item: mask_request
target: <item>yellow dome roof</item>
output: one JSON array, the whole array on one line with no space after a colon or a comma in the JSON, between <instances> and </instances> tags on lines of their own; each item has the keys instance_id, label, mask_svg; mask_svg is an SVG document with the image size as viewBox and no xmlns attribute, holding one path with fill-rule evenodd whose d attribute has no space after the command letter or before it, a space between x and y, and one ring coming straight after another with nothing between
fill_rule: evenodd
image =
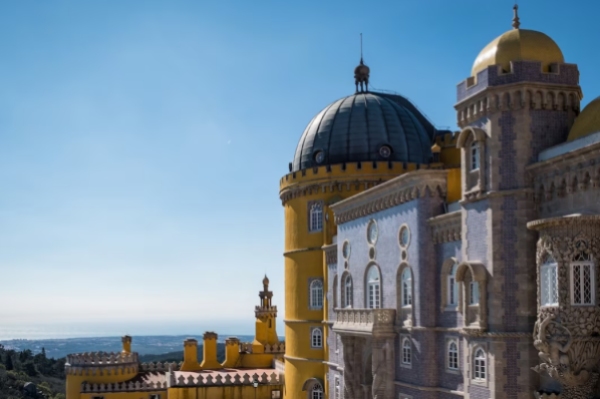
<instances>
[{"instance_id":1,"label":"yellow dome roof","mask_svg":"<svg viewBox=\"0 0 600 399\"><path fill-rule=\"evenodd\" d=\"M547 72L549 64L554 63L564 63L564 58L562 52L556 43L548 36L541 32L531 30L519 29L513 29L503 34L495 39L490 43L481 51L476 59L472 68L472 76L477 76L477 73L485 69L489 66L499 64L506 71L510 70L510 61L541 61L543 70Z\"/></svg>"},{"instance_id":2,"label":"yellow dome roof","mask_svg":"<svg viewBox=\"0 0 600 399\"><path fill-rule=\"evenodd\" d=\"M567 141L572 141L577 139L600 131L600 97L597 97L586 106L576 119L568 135Z\"/></svg>"}]
</instances>

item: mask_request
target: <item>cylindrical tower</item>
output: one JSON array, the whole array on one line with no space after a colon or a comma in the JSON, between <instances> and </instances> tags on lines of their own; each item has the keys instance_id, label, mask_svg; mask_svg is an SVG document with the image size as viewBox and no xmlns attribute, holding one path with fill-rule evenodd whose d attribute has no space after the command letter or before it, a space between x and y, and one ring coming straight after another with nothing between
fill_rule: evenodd
<instances>
[{"instance_id":1,"label":"cylindrical tower","mask_svg":"<svg viewBox=\"0 0 600 399\"><path fill-rule=\"evenodd\" d=\"M284 206L285 222L285 336L286 340L284 397L289 399L300 397L308 391L321 389L327 394L329 390L325 377L326 373L328 322L326 295L327 279L325 255L322 247L335 241L336 227L328 206L408 171L433 166L431 148L437 131L409 101L398 95L358 91L353 95L343 98L326 107L307 126L297 147L293 162L289 166L290 172L280 180L280 197Z\"/></svg>"}]
</instances>

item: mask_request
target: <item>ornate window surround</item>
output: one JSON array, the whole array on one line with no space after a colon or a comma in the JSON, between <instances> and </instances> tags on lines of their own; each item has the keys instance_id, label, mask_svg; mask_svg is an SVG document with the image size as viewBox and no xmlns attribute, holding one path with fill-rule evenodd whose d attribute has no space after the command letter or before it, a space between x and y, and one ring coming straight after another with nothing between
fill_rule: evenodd
<instances>
[{"instance_id":1,"label":"ornate window surround","mask_svg":"<svg viewBox=\"0 0 600 399\"><path fill-rule=\"evenodd\" d=\"M309 278L308 284L309 298L309 310L319 310L323 308L324 298L323 279L319 278ZM318 284L320 284L320 297L315 297L315 295L318 295Z\"/></svg>"},{"instance_id":2,"label":"ornate window surround","mask_svg":"<svg viewBox=\"0 0 600 399\"><path fill-rule=\"evenodd\" d=\"M479 344L476 344L472 346L469 356L470 362L470 379L471 383L475 385L488 386L489 376L491 375L490 366L490 361L487 348L483 345ZM476 378L476 357L479 351L482 351L484 356L483 358L484 364L484 378Z\"/></svg>"},{"instance_id":3,"label":"ornate window surround","mask_svg":"<svg viewBox=\"0 0 600 399\"><path fill-rule=\"evenodd\" d=\"M400 366L404 368L412 368L413 353L412 349L413 347L411 337L408 335L400 335L400 345L399 349L400 354L399 358L400 362Z\"/></svg>"},{"instance_id":4,"label":"ornate window surround","mask_svg":"<svg viewBox=\"0 0 600 399\"><path fill-rule=\"evenodd\" d=\"M539 307L557 307L559 303L558 263L555 257L550 252L546 251L541 257L542 261L539 267L538 276L539 274ZM551 303L544 303L544 293L551 295L551 291L555 291L555 301ZM551 279L555 281L543 281L544 277ZM550 257L553 262L548 262ZM553 288L548 284L554 284ZM547 275L551 272L550 276Z\"/></svg>"},{"instance_id":5,"label":"ornate window surround","mask_svg":"<svg viewBox=\"0 0 600 399\"><path fill-rule=\"evenodd\" d=\"M310 332L310 344L311 348L316 349L322 349L323 347L323 329L320 327L311 327Z\"/></svg>"},{"instance_id":6,"label":"ornate window surround","mask_svg":"<svg viewBox=\"0 0 600 399\"><path fill-rule=\"evenodd\" d=\"M458 311L461 299L461 294L460 285L456 279L456 275L458 271L459 262L454 256L445 260L442 264L440 277L441 287L441 311ZM450 280L450 274L455 264L457 267L453 277L456 291L455 292L455 304L450 304L450 294L449 289L451 281Z\"/></svg>"},{"instance_id":7,"label":"ornate window surround","mask_svg":"<svg viewBox=\"0 0 600 399\"><path fill-rule=\"evenodd\" d=\"M447 337L445 344L445 368L446 372L454 374L460 374L461 363L460 348L459 339L456 337ZM453 343L456 347L456 367L452 367L453 360L451 358L452 354L450 352L450 347Z\"/></svg>"},{"instance_id":8,"label":"ornate window surround","mask_svg":"<svg viewBox=\"0 0 600 399\"><path fill-rule=\"evenodd\" d=\"M341 308L353 308L353 283L351 274L347 270L342 274L341 283L341 296L340 294L341 300ZM347 286L349 282L349 287Z\"/></svg>"},{"instance_id":9,"label":"ornate window surround","mask_svg":"<svg viewBox=\"0 0 600 399\"><path fill-rule=\"evenodd\" d=\"M323 231L323 223L325 211L324 206L324 202L320 200L315 201L309 201L307 205L308 227L309 233L315 233Z\"/></svg>"},{"instance_id":10,"label":"ornate window surround","mask_svg":"<svg viewBox=\"0 0 600 399\"><path fill-rule=\"evenodd\" d=\"M457 148L461 149L462 178L463 196L466 197L470 194L474 194L481 193L486 191L486 166L485 159L487 134L481 129L469 126L464 128L459 134L457 140ZM476 154L479 158L477 161L472 160L473 153L472 149L474 144L478 145ZM478 169L472 169L473 164L477 165Z\"/></svg>"},{"instance_id":11,"label":"ornate window surround","mask_svg":"<svg viewBox=\"0 0 600 399\"><path fill-rule=\"evenodd\" d=\"M462 295L459 295L459 311L463 313L464 317L465 328L471 329L474 328L482 331L487 328L487 271L484 265L480 263L470 262L463 262L459 264L456 274L456 280L461 286ZM468 284L465 284L465 277L469 271L473 281L478 282L479 292L479 304L469 304L470 293ZM472 323L468 316L473 312L478 315L478 323Z\"/></svg>"},{"instance_id":12,"label":"ornate window surround","mask_svg":"<svg viewBox=\"0 0 600 399\"><path fill-rule=\"evenodd\" d=\"M365 308L378 308L376 309L383 308L383 282L381 270L379 266L375 262L370 262L367 266L365 270L364 285L364 290L365 296L364 300ZM377 294L378 298L374 298L374 306L371 306L371 303L369 299L369 293L370 287L369 278L369 274L373 267L377 270L379 277L378 290L379 292Z\"/></svg>"},{"instance_id":13,"label":"ornate window surround","mask_svg":"<svg viewBox=\"0 0 600 399\"><path fill-rule=\"evenodd\" d=\"M596 275L597 277L597 266L592 256L585 252L584 251L586 259L581 260L581 252L578 252L569 264L570 297L571 302L571 306L579 307L582 306L595 306L597 301L596 298L597 294L596 290L597 282ZM580 287L581 293L578 297L582 301L576 304L575 292L575 270L580 270ZM590 302L584 302L585 278L585 269L588 269L589 278Z\"/></svg>"},{"instance_id":14,"label":"ornate window surround","mask_svg":"<svg viewBox=\"0 0 600 399\"><path fill-rule=\"evenodd\" d=\"M402 262L398 268L396 278L396 292L397 302L396 304L397 324L404 327L412 327L413 323L414 285L415 285L414 276L412 269L406 262ZM411 294L411 305L404 306L403 274L407 268L411 276L411 288L410 286Z\"/></svg>"}]
</instances>

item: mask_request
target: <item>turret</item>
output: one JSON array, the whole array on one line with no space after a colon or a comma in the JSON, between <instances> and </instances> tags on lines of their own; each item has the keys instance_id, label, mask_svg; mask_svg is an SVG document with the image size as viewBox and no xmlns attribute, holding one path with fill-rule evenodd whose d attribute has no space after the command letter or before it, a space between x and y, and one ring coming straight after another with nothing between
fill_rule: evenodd
<instances>
[{"instance_id":1,"label":"turret","mask_svg":"<svg viewBox=\"0 0 600 399\"><path fill-rule=\"evenodd\" d=\"M122 353L130 353L131 351L132 336L126 335L122 337Z\"/></svg>"},{"instance_id":2,"label":"turret","mask_svg":"<svg viewBox=\"0 0 600 399\"><path fill-rule=\"evenodd\" d=\"M265 274L263 281L263 291L259 291L260 305L255 307L256 324L255 337L253 344L253 353L263 353L265 344L272 345L280 343L276 332L276 325L277 307L272 305L273 292L268 290L269 280Z\"/></svg>"}]
</instances>

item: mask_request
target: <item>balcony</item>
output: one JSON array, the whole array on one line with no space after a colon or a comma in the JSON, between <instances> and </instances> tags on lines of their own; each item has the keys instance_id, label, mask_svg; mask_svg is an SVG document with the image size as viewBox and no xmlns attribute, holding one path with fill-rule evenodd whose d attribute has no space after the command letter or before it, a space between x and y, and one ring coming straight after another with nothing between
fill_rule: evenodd
<instances>
[{"instance_id":1,"label":"balcony","mask_svg":"<svg viewBox=\"0 0 600 399\"><path fill-rule=\"evenodd\" d=\"M335 319L332 329L338 334L342 334L362 336L383 335L390 333L394 334L395 309L334 309Z\"/></svg>"}]
</instances>

